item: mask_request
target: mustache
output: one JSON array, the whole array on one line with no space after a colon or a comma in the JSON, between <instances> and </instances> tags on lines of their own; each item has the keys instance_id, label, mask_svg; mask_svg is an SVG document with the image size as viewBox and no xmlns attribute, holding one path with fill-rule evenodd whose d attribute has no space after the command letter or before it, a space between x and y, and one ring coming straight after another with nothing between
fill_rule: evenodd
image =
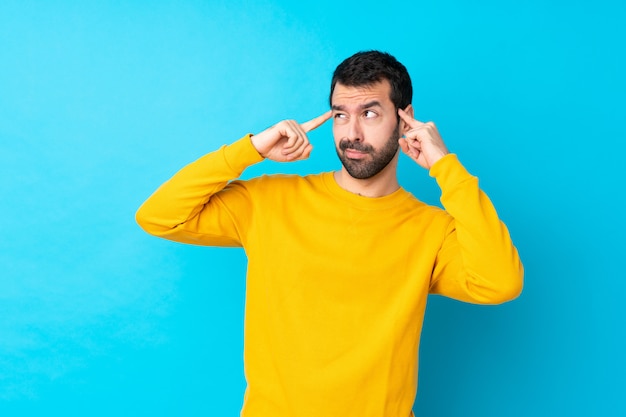
<instances>
[{"instance_id":1,"label":"mustache","mask_svg":"<svg viewBox=\"0 0 626 417\"><path fill-rule=\"evenodd\" d=\"M374 150L372 146L368 144L364 144L360 142L352 142L348 140L344 139L342 139L339 143L339 147L343 152L347 149L351 149L362 152L370 153Z\"/></svg>"}]
</instances>

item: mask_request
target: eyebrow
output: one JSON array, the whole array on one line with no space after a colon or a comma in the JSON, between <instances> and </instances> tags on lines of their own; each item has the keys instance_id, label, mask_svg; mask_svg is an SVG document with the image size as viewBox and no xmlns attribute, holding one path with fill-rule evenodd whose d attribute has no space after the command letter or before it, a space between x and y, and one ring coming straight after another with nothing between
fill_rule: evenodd
<instances>
[{"instance_id":1,"label":"eyebrow","mask_svg":"<svg viewBox=\"0 0 626 417\"><path fill-rule=\"evenodd\" d=\"M359 105L359 110L362 110L374 107L382 107L381 103L377 100L375 100ZM345 111L346 107L342 105L333 105L331 106L332 110Z\"/></svg>"}]
</instances>

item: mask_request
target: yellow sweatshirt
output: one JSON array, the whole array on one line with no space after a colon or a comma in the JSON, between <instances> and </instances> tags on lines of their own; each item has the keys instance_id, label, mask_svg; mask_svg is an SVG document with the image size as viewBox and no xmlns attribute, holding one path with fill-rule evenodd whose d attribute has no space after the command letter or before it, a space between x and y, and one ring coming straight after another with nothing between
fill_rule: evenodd
<instances>
[{"instance_id":1,"label":"yellow sweatshirt","mask_svg":"<svg viewBox=\"0 0 626 417\"><path fill-rule=\"evenodd\" d=\"M243 246L248 258L244 348L244 365L248 385L241 416L252 417L410 417L417 387L417 356L427 294L434 293L473 303L501 303L516 297L521 292L523 268L508 233L487 196L478 187L478 179L470 175L451 153L440 160L429 170L442 190L441 200L445 210L424 204L402 189L381 198L365 198L339 188L331 172L308 176L282 175L263 176L249 181L236 180L246 167L262 160L247 136L188 165L158 189L139 209L136 220L147 233L184 243L221 246Z\"/></svg>"}]
</instances>

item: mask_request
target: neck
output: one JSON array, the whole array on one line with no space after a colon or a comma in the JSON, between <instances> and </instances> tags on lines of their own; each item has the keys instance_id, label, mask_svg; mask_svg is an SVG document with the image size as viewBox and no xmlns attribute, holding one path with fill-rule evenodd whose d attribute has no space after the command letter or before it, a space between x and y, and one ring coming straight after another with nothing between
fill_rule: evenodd
<instances>
[{"instance_id":1,"label":"neck","mask_svg":"<svg viewBox=\"0 0 626 417\"><path fill-rule=\"evenodd\" d=\"M334 172L334 178L338 185L345 190L365 197L369 197L373 198L386 196L394 192L399 189L399 185L396 174L397 162L397 156L381 172L370 178L364 179L353 178L343 166L340 170Z\"/></svg>"}]
</instances>

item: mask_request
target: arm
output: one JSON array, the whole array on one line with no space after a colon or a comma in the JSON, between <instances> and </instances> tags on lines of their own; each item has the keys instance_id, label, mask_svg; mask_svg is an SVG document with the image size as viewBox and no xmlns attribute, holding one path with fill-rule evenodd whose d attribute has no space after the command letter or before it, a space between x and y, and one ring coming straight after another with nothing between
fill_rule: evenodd
<instances>
[{"instance_id":1,"label":"arm","mask_svg":"<svg viewBox=\"0 0 626 417\"><path fill-rule=\"evenodd\" d=\"M500 220L490 200L478 185L478 179L470 175L459 162L455 155L449 153L433 122L425 123L419 122L412 117L413 111L410 105L405 113L402 109L398 112L403 122L404 137L399 140L402 150L417 163L430 171L430 175L435 177L442 191L441 201L450 217L450 222L437 257L431 280L430 293L440 294L463 301L486 304L493 304L507 301L518 296L522 289L523 269L518 253L511 240L507 228Z\"/></svg>"},{"instance_id":2,"label":"arm","mask_svg":"<svg viewBox=\"0 0 626 417\"><path fill-rule=\"evenodd\" d=\"M439 294L463 301L485 304L494 304L508 301L518 296L521 291L523 283L523 267L517 251L512 242L507 228L500 220L493 205L487 196L479 187L477 178L470 175L460 163L455 155L450 154L440 159L431 169L430 175L435 177L442 191L441 202L452 219L446 231L442 246L438 254L431 282L431 293Z\"/></svg>"},{"instance_id":3,"label":"arm","mask_svg":"<svg viewBox=\"0 0 626 417\"><path fill-rule=\"evenodd\" d=\"M168 239L185 243L224 246L240 246L241 238L238 231L242 228L237 223L232 213L239 213L241 218L245 218L250 209L246 188L241 184L232 184L228 191L224 190L230 181L240 176L245 168L263 159L252 145L249 134L243 138L206 155L186 166L156 190L142 205L136 213L136 221L147 233Z\"/></svg>"},{"instance_id":4,"label":"arm","mask_svg":"<svg viewBox=\"0 0 626 417\"><path fill-rule=\"evenodd\" d=\"M324 123L330 116L330 111L301 125L291 120L282 121L255 136L248 135L234 143L209 154L186 166L165 183L141 206L136 215L137 222L146 232L161 237L185 243L224 246L241 246L243 235L251 215L251 203L245 183L240 181L232 181L240 176L245 168L266 158L278 161L294 161L308 158L313 147L305 134Z\"/></svg>"}]
</instances>

